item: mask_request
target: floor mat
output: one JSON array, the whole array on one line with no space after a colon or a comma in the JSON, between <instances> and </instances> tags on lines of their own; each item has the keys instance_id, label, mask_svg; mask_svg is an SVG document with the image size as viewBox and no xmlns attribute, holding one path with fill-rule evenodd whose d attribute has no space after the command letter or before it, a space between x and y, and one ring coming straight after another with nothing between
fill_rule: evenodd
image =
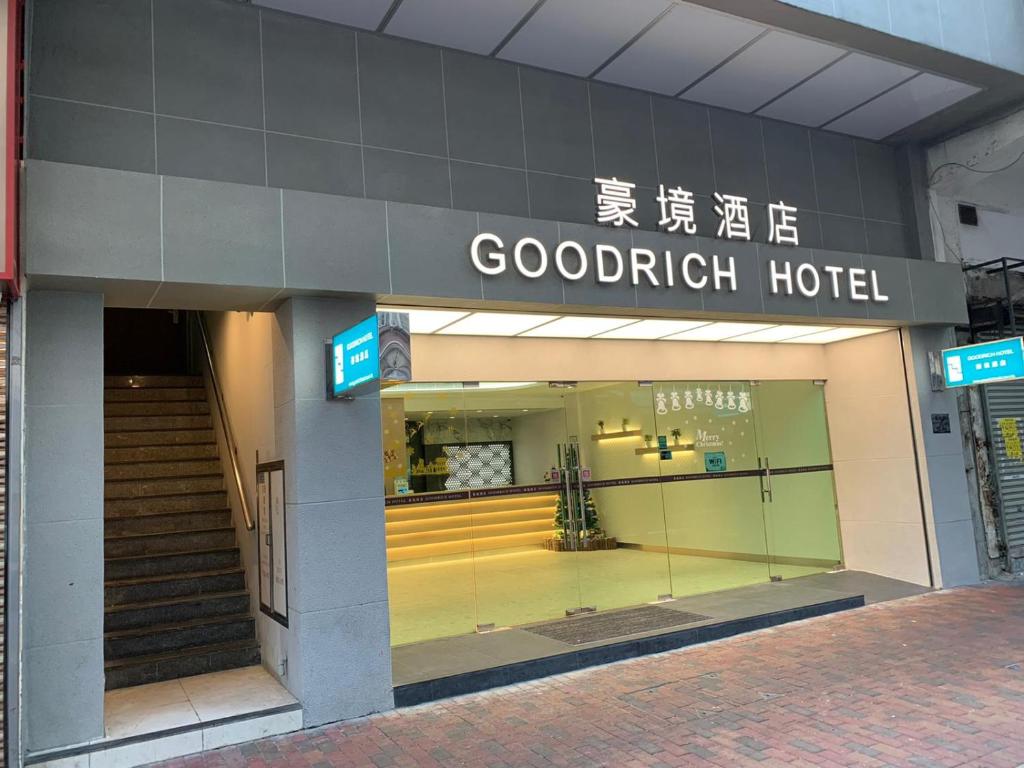
<instances>
[{"instance_id":1,"label":"floor mat","mask_svg":"<svg viewBox=\"0 0 1024 768\"><path fill-rule=\"evenodd\" d=\"M708 616L653 606L642 606L624 610L585 614L536 625L519 627L520 629L572 645L601 641L634 634L681 626L710 619Z\"/></svg>"}]
</instances>

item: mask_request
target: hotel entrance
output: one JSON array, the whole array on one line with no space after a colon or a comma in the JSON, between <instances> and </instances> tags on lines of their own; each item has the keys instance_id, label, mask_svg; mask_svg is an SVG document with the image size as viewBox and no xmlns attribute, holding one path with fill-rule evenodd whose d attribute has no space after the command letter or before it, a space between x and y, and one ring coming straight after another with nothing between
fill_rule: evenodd
<instances>
[{"instance_id":1,"label":"hotel entrance","mask_svg":"<svg viewBox=\"0 0 1024 768\"><path fill-rule=\"evenodd\" d=\"M842 562L827 424L823 381L686 380L680 381L410 383L382 392L387 544L392 641L396 645L547 621L577 614L640 605L830 570Z\"/></svg>"}]
</instances>

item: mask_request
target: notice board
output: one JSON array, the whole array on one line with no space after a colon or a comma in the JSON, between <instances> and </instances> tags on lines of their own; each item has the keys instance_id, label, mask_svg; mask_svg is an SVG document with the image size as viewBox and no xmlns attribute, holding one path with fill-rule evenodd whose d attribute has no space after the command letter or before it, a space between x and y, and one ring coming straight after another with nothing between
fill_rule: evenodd
<instances>
[{"instance_id":1,"label":"notice board","mask_svg":"<svg viewBox=\"0 0 1024 768\"><path fill-rule=\"evenodd\" d=\"M259 544L259 597L261 611L284 626L288 627L287 566L285 484L285 468L283 460L257 464L257 533Z\"/></svg>"}]
</instances>

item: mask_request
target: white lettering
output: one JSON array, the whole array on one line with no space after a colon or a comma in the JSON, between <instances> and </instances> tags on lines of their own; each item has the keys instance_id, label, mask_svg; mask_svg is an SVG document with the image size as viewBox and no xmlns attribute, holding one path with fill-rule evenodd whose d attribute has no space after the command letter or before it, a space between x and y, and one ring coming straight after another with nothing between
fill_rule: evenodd
<instances>
[{"instance_id":1,"label":"white lettering","mask_svg":"<svg viewBox=\"0 0 1024 768\"><path fill-rule=\"evenodd\" d=\"M706 261L702 255L696 252L692 252L683 257L680 270L684 283L690 288L694 290L701 290L707 285L708 279L707 275L702 273L699 279L694 279L690 272L690 266L691 262L696 262L702 271L706 266Z\"/></svg>"},{"instance_id":2,"label":"white lettering","mask_svg":"<svg viewBox=\"0 0 1024 768\"><path fill-rule=\"evenodd\" d=\"M820 277L813 264L805 263L797 267L796 272L796 281L799 292L804 296L808 298L814 298L820 289Z\"/></svg>"},{"instance_id":3,"label":"white lettering","mask_svg":"<svg viewBox=\"0 0 1024 768\"><path fill-rule=\"evenodd\" d=\"M622 254L616 247L599 244L595 248L596 255L597 273L598 282L605 283L611 283L616 282L622 278L624 271L624 263ZM605 256L613 256L615 263L615 271L609 275L605 268Z\"/></svg>"},{"instance_id":4,"label":"white lettering","mask_svg":"<svg viewBox=\"0 0 1024 768\"><path fill-rule=\"evenodd\" d=\"M632 248L630 251L630 263L632 283L634 286L639 285L639 273L644 272L647 276L648 280L652 286L659 287L659 282L654 272L654 266L656 262L656 256L654 252L650 250L638 248Z\"/></svg>"},{"instance_id":5,"label":"white lettering","mask_svg":"<svg viewBox=\"0 0 1024 768\"><path fill-rule=\"evenodd\" d=\"M541 276L546 272L548 264L548 256L545 247L541 242L534 238L527 237L519 240L514 247L514 258L515 264L518 270L524 277L531 278L537 278ZM525 265L523 258L523 252L527 247L532 247L537 253L539 257L539 261L538 265L535 269L531 270Z\"/></svg>"},{"instance_id":6,"label":"white lettering","mask_svg":"<svg viewBox=\"0 0 1024 768\"><path fill-rule=\"evenodd\" d=\"M822 268L829 276L831 283L831 293L833 299L838 299L840 295L839 278L843 271L842 267L830 265L822 266Z\"/></svg>"},{"instance_id":7,"label":"white lettering","mask_svg":"<svg viewBox=\"0 0 1024 768\"><path fill-rule=\"evenodd\" d=\"M877 302L882 303L888 302L889 298L888 296L881 293L878 282L878 276L876 270L871 270L871 285L872 299Z\"/></svg>"},{"instance_id":8,"label":"white lettering","mask_svg":"<svg viewBox=\"0 0 1024 768\"><path fill-rule=\"evenodd\" d=\"M497 250L488 252L485 258L490 263L485 264L481 259L480 248L481 244L488 243L499 249L503 248L503 241L494 234L486 233L481 233L473 238L470 249L471 253L471 259L474 265L481 273L489 275L497 275L503 273L506 269L506 258L504 252Z\"/></svg>"},{"instance_id":9,"label":"white lettering","mask_svg":"<svg viewBox=\"0 0 1024 768\"><path fill-rule=\"evenodd\" d=\"M715 290L721 290L721 284L722 278L728 278L731 292L735 292L737 289L735 259L731 256L727 258L728 264L728 269L722 269L719 262L719 256L716 254L712 256L712 267L713 281Z\"/></svg>"},{"instance_id":10,"label":"white lettering","mask_svg":"<svg viewBox=\"0 0 1024 768\"><path fill-rule=\"evenodd\" d=\"M862 268L849 268L848 273L849 278L850 298L855 301L865 301L869 300L869 295L863 291L868 286L865 278L866 274L866 270Z\"/></svg>"},{"instance_id":11,"label":"white lettering","mask_svg":"<svg viewBox=\"0 0 1024 768\"><path fill-rule=\"evenodd\" d=\"M574 241L564 241L558 245L555 251L554 257L556 269L563 278L573 281L580 279L586 274L588 267L588 262L587 253L582 245ZM575 253L579 261L579 268L574 272L567 269L564 262L564 256L566 251L571 251Z\"/></svg>"},{"instance_id":12,"label":"white lettering","mask_svg":"<svg viewBox=\"0 0 1024 768\"><path fill-rule=\"evenodd\" d=\"M782 271L778 269L776 261L773 259L769 261L770 283L770 289L772 294L778 294L780 291L779 283L783 282L785 286L785 295L792 295L793 291L793 284L791 270L791 266L789 262L784 262Z\"/></svg>"},{"instance_id":13,"label":"white lettering","mask_svg":"<svg viewBox=\"0 0 1024 768\"><path fill-rule=\"evenodd\" d=\"M669 287L674 287L675 283L675 278L672 260L672 252L667 250L664 253L664 261L666 285Z\"/></svg>"}]
</instances>

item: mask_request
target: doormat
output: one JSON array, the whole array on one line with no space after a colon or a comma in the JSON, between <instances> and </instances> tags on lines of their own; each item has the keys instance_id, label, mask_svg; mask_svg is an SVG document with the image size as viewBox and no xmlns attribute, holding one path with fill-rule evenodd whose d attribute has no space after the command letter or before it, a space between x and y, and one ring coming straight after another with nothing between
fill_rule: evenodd
<instances>
[{"instance_id":1,"label":"doormat","mask_svg":"<svg viewBox=\"0 0 1024 768\"><path fill-rule=\"evenodd\" d=\"M641 606L625 610L585 614L527 627L521 627L523 630L572 645L594 642L662 629L672 628L707 620L712 617L654 606Z\"/></svg>"}]
</instances>

